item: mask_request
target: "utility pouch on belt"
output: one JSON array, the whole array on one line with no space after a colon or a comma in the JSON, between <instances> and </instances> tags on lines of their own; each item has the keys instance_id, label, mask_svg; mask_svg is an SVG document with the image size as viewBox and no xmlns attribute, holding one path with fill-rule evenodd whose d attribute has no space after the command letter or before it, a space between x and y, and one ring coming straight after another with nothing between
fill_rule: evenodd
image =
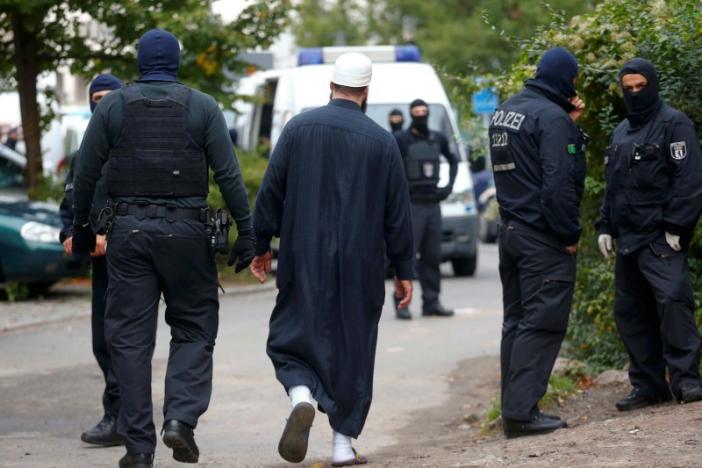
<instances>
[{"instance_id":1,"label":"utility pouch on belt","mask_svg":"<svg viewBox=\"0 0 702 468\"><path fill-rule=\"evenodd\" d=\"M210 247L213 253L225 254L229 254L228 241L231 222L227 212L225 209L220 208L216 212L215 218L210 220L208 228Z\"/></svg>"},{"instance_id":2,"label":"utility pouch on belt","mask_svg":"<svg viewBox=\"0 0 702 468\"><path fill-rule=\"evenodd\" d=\"M110 202L106 206L99 211L95 219L95 223L93 227L93 231L99 235L105 235L109 232L113 222L115 216L115 212Z\"/></svg>"}]
</instances>

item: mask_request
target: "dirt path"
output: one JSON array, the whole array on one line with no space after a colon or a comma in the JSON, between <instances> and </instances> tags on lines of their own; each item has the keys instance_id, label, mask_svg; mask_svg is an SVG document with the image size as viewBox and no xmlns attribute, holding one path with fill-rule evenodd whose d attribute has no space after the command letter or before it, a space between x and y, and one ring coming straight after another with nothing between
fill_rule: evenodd
<instances>
[{"instance_id":1,"label":"dirt path","mask_svg":"<svg viewBox=\"0 0 702 468\"><path fill-rule=\"evenodd\" d=\"M614 401L628 393L628 385L596 386L567 401L563 407L556 409L570 423L570 428L548 435L507 440L499 432L482 436L474 420L477 415L486 412L499 386L499 364L497 358L478 358L463 361L451 376L451 394L448 402L444 405L416 413L411 423L403 430L402 435L406 442L372 454L373 467L449 467L453 468L505 466L545 467L580 466L702 467L702 402L688 405L668 404L629 413L618 413L613 405Z\"/></svg>"}]
</instances>

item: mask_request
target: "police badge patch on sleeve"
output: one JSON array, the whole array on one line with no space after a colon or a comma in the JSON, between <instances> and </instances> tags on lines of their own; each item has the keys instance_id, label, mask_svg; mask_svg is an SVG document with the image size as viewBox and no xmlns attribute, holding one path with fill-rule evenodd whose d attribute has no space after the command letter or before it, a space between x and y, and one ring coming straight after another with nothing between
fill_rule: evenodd
<instances>
[{"instance_id":1,"label":"police badge patch on sleeve","mask_svg":"<svg viewBox=\"0 0 702 468\"><path fill-rule=\"evenodd\" d=\"M670 154L672 158L676 160L680 160L684 159L687 155L687 149L685 141L671 143L670 148Z\"/></svg>"}]
</instances>

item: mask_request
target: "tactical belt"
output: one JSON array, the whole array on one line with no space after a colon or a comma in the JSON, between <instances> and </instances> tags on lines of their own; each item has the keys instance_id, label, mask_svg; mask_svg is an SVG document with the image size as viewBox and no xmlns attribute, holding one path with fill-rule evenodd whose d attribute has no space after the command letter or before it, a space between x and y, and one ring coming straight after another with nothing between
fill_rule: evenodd
<instances>
[{"instance_id":1,"label":"tactical belt","mask_svg":"<svg viewBox=\"0 0 702 468\"><path fill-rule=\"evenodd\" d=\"M209 221L209 210L205 208L184 208L171 205L141 204L136 204L118 203L115 211L117 216L133 215L140 219L149 218L165 218L169 221L184 220L195 220L205 223Z\"/></svg>"}]
</instances>

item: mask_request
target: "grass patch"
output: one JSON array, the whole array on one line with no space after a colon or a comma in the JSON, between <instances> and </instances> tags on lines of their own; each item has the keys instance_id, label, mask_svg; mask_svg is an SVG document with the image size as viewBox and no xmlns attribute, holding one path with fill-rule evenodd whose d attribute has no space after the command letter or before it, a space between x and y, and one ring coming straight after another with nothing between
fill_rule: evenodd
<instances>
[{"instance_id":1,"label":"grass patch","mask_svg":"<svg viewBox=\"0 0 702 468\"><path fill-rule=\"evenodd\" d=\"M5 291L8 302L15 302L24 301L28 299L30 295L29 287L25 283L15 282L11 282L7 284Z\"/></svg>"}]
</instances>

